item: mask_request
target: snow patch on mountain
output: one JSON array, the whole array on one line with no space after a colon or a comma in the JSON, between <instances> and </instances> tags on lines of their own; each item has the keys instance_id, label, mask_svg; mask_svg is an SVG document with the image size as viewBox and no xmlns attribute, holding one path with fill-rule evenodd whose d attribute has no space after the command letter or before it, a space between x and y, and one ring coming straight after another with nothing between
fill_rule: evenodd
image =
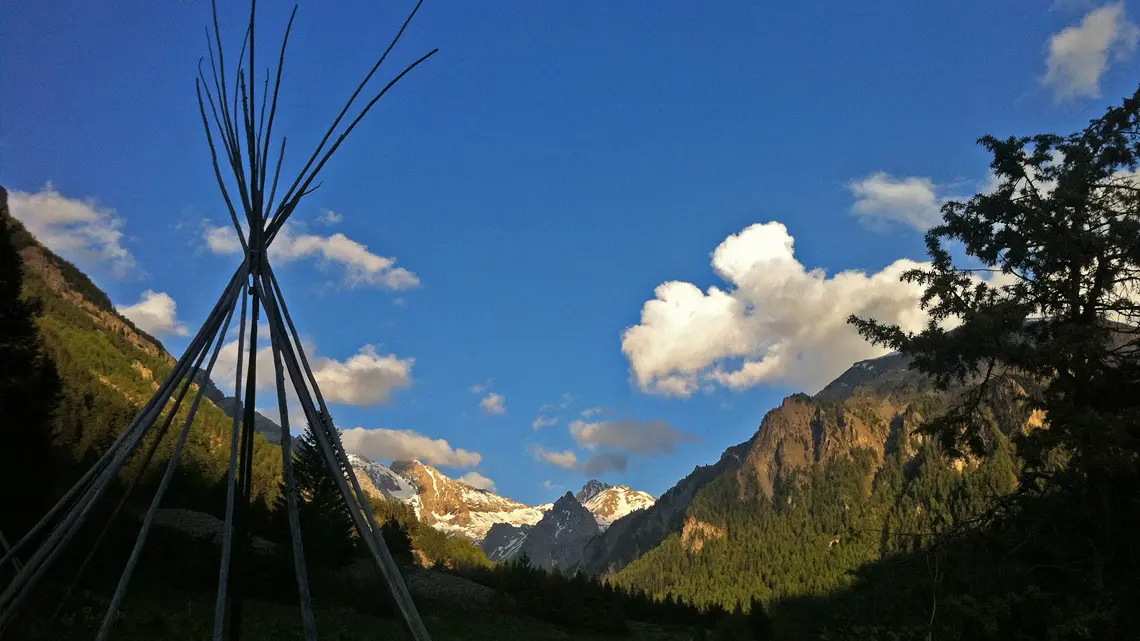
<instances>
[{"instance_id":1,"label":"snow patch on mountain","mask_svg":"<svg viewBox=\"0 0 1140 641\"><path fill-rule=\"evenodd\" d=\"M349 454L348 458L365 492L373 496L398 500L412 507L418 519L440 531L458 535L476 542L484 541L494 526L501 524L513 528L502 532L501 538L484 550L496 560L512 558L518 554L532 526L538 524L554 507L553 502L530 506L486 490L476 488L449 477L433 467L417 461L394 461L390 467L356 454ZM613 486L591 479L578 495L569 497L583 505L594 518L599 528L604 529L614 521L636 510L651 506L654 501L652 496L625 486ZM555 524L550 535L557 538L562 528Z\"/></svg>"},{"instance_id":2,"label":"snow patch on mountain","mask_svg":"<svg viewBox=\"0 0 1140 641\"><path fill-rule=\"evenodd\" d=\"M359 455L350 453L347 458L350 464L357 473L357 478L365 492L371 494L380 494L386 497L406 502L410 502L417 497L418 491L414 484L385 465L365 458ZM370 492L367 485L371 484L374 491Z\"/></svg>"},{"instance_id":3,"label":"snow patch on mountain","mask_svg":"<svg viewBox=\"0 0 1140 641\"><path fill-rule=\"evenodd\" d=\"M492 525L482 543L481 546L489 560L498 562L516 558L520 553L529 533L535 526L527 525L516 526L504 523Z\"/></svg>"},{"instance_id":4,"label":"snow patch on mountain","mask_svg":"<svg viewBox=\"0 0 1140 641\"><path fill-rule=\"evenodd\" d=\"M417 461L395 461L389 468L392 472L406 480L416 491L412 497L395 497L413 506L419 520L441 531L458 535L477 542L483 540L490 528L497 523L516 525L533 525L542 519L543 509L529 506L486 490L476 488L449 477L433 467Z\"/></svg>"},{"instance_id":5,"label":"snow patch on mountain","mask_svg":"<svg viewBox=\"0 0 1140 641\"><path fill-rule=\"evenodd\" d=\"M655 502L654 497L646 492L635 490L627 486L608 486L604 489L595 492L585 501L584 505L594 516L600 529L604 530L613 522L635 511L651 507ZM588 483L580 494L586 494L590 487Z\"/></svg>"}]
</instances>

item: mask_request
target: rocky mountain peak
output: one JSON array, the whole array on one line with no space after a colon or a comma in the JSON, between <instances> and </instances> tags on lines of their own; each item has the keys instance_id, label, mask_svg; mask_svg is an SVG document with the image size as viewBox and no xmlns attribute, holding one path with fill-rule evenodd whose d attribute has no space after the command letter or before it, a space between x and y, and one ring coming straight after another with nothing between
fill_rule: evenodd
<instances>
[{"instance_id":1,"label":"rocky mountain peak","mask_svg":"<svg viewBox=\"0 0 1140 641\"><path fill-rule=\"evenodd\" d=\"M553 503L552 510L569 510L572 503L577 504L580 506L581 504L572 492L568 491Z\"/></svg>"},{"instance_id":2,"label":"rocky mountain peak","mask_svg":"<svg viewBox=\"0 0 1140 641\"><path fill-rule=\"evenodd\" d=\"M413 460L399 460L387 467L371 462L405 480L411 490L410 495L397 496L380 491L386 496L399 499L413 507L421 521L442 531L457 534L476 541L483 540L492 526L497 523L513 525L532 525L542 519L543 509L526 505L486 490L480 490L449 477L432 466ZM351 465L363 475L369 475L369 467L354 460Z\"/></svg>"},{"instance_id":3,"label":"rocky mountain peak","mask_svg":"<svg viewBox=\"0 0 1140 641\"><path fill-rule=\"evenodd\" d=\"M909 371L907 359L897 353L857 363L813 397L795 393L765 415L756 433L749 440L727 449L716 464L698 467L649 506L611 524L584 549L578 569L591 574L613 574L661 543L670 533L684 533L690 504L704 487L720 476L733 475L737 486L752 498L769 495L795 470L842 456L856 448L867 448L881 457L888 444L911 432L916 419L907 408L909 400L929 390L929 383ZM714 530L690 523L686 542L696 547L696 540L711 540Z\"/></svg>"},{"instance_id":4,"label":"rocky mountain peak","mask_svg":"<svg viewBox=\"0 0 1140 641\"><path fill-rule=\"evenodd\" d=\"M505 561L517 557L533 525L513 525L505 523L495 523L488 531L480 545L490 561Z\"/></svg>"},{"instance_id":5,"label":"rocky mountain peak","mask_svg":"<svg viewBox=\"0 0 1140 641\"><path fill-rule=\"evenodd\" d=\"M600 528L604 530L613 522L633 512L650 507L655 503L654 497L648 493L634 489L625 485L608 486L603 490L595 494L584 503L585 507L593 514Z\"/></svg>"},{"instance_id":6,"label":"rocky mountain peak","mask_svg":"<svg viewBox=\"0 0 1140 641\"><path fill-rule=\"evenodd\" d=\"M416 486L407 479L381 463L376 462L354 453L348 453L347 457L350 464L357 473L357 478L365 492L372 495L378 495L407 502L417 496L418 490Z\"/></svg>"},{"instance_id":7,"label":"rocky mountain peak","mask_svg":"<svg viewBox=\"0 0 1140 641\"><path fill-rule=\"evenodd\" d=\"M557 567L568 568L576 565L587 542L601 531L592 513L578 501L574 495L569 491L554 503L553 507L526 533L526 537L519 548L519 554L525 554L535 566L547 568Z\"/></svg>"},{"instance_id":8,"label":"rocky mountain peak","mask_svg":"<svg viewBox=\"0 0 1140 641\"><path fill-rule=\"evenodd\" d=\"M575 495L577 500L584 505L594 497L600 493L612 487L613 486L595 479L591 479L583 486L582 490Z\"/></svg>"}]
</instances>

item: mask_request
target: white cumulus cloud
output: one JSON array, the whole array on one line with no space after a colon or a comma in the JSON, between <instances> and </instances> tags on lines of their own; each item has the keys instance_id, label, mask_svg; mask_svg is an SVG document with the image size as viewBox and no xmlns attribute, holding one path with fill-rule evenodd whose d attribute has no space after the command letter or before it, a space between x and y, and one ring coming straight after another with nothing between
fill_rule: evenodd
<instances>
[{"instance_id":1,"label":"white cumulus cloud","mask_svg":"<svg viewBox=\"0 0 1140 641\"><path fill-rule=\"evenodd\" d=\"M303 346L310 359L314 375L326 401L331 404L343 404L361 407L388 404L396 390L410 387L412 383L411 372L414 362L413 358L401 359L394 355L379 355L373 345L364 345L355 355L344 361L314 355L315 348L306 342ZM272 351L268 345L269 327L260 325L256 363L257 387L259 391L275 389L275 372ZM228 395L232 393L238 354L238 342L236 338L223 346L212 374L213 381ZM292 387L286 369L287 389L292 398ZM248 370L248 352L243 361L243 373Z\"/></svg>"},{"instance_id":2,"label":"white cumulus cloud","mask_svg":"<svg viewBox=\"0 0 1140 641\"><path fill-rule=\"evenodd\" d=\"M357 453L367 458L392 461L397 460L417 460L431 465L462 468L475 467L481 462L482 456L477 452L452 447L445 439L433 439L425 435L409 430L396 430L380 428L370 429L358 427L342 431L342 441L346 451Z\"/></svg>"},{"instance_id":3,"label":"white cumulus cloud","mask_svg":"<svg viewBox=\"0 0 1140 641\"><path fill-rule=\"evenodd\" d=\"M397 267L395 258L380 256L370 251L367 246L349 238L342 233L336 233L329 236L310 234L294 235L290 225L286 224L281 229L269 250L270 257L278 265L302 259L314 258L324 265L336 264L344 269L343 284L348 287L371 286L397 291L418 287L421 283L415 274L402 267ZM216 254L234 254L240 252L240 246L234 230L227 226L214 226L207 221L203 229L203 240L207 249Z\"/></svg>"},{"instance_id":4,"label":"white cumulus cloud","mask_svg":"<svg viewBox=\"0 0 1140 641\"><path fill-rule=\"evenodd\" d=\"M872 274L859 271L844 271L830 276L822 269L807 270L794 256L794 241L782 223L755 224L723 241L712 254L712 267L730 286L724 289L714 286L705 291L690 282L670 281L657 287L654 299L643 304L640 323L624 330L621 348L629 361L634 379L642 390L672 396L689 396L703 386L721 386L740 389L764 383L787 383L817 390L854 362L884 354L886 350L864 341L846 321L851 313L901 325L904 330L920 330L928 317L919 309L920 286L899 281L900 274L922 264L903 258Z\"/></svg>"},{"instance_id":5,"label":"white cumulus cloud","mask_svg":"<svg viewBox=\"0 0 1140 641\"><path fill-rule=\"evenodd\" d=\"M401 359L393 354L379 355L373 345L364 345L355 355L343 362L328 358L316 358L313 363L314 376L326 400L331 403L340 403L357 406L368 406L389 403L394 390L411 387L411 372L414 362L412 358Z\"/></svg>"},{"instance_id":6,"label":"white cumulus cloud","mask_svg":"<svg viewBox=\"0 0 1140 641\"><path fill-rule=\"evenodd\" d=\"M506 413L505 402L505 398L502 394L491 392L481 400L480 405L485 413L489 414L500 415Z\"/></svg>"},{"instance_id":7,"label":"white cumulus cloud","mask_svg":"<svg viewBox=\"0 0 1140 641\"><path fill-rule=\"evenodd\" d=\"M970 201L974 192L966 193L972 187L977 193L991 194L1002 184L999 178L991 169L983 180L941 184L928 177L912 176L899 177L880 171L849 182L847 186L855 198L850 211L868 228L879 229L886 225L894 223L905 225L920 231L925 231L942 222L941 206L952 200L963 202ZM1033 168L1026 168L1029 180L1020 180L1018 187L1024 194L1030 186L1044 194L1051 192L1055 185L1052 181L1043 181ZM1063 156L1058 152L1053 152L1050 164L1063 162Z\"/></svg>"},{"instance_id":8,"label":"white cumulus cloud","mask_svg":"<svg viewBox=\"0 0 1140 641\"><path fill-rule=\"evenodd\" d=\"M189 328L177 319L176 302L168 293L145 290L139 302L128 306L116 306L117 311L132 321L136 326L153 335L168 335L185 336L189 334Z\"/></svg>"},{"instance_id":9,"label":"white cumulus cloud","mask_svg":"<svg viewBox=\"0 0 1140 641\"><path fill-rule=\"evenodd\" d=\"M851 182L848 186L855 198L852 210L862 221L872 224L887 222L901 223L923 231L939 223L941 219L940 207L946 198L936 193L937 187L930 178L918 177L895 177L883 172L877 172L864 178Z\"/></svg>"},{"instance_id":10,"label":"white cumulus cloud","mask_svg":"<svg viewBox=\"0 0 1140 641\"><path fill-rule=\"evenodd\" d=\"M238 356L237 323L233 322L230 333L233 339L223 345L212 373L211 377L221 390L228 395L232 395L237 366ZM256 356L256 366L257 389L261 391L275 387L274 363L271 349L268 346L269 326L261 323L258 327L258 339L259 349ZM249 351L243 356L242 371L242 380L249 368ZM244 347L247 351L249 338L247 328ZM307 354L310 346L306 346Z\"/></svg>"},{"instance_id":11,"label":"white cumulus cloud","mask_svg":"<svg viewBox=\"0 0 1140 641\"><path fill-rule=\"evenodd\" d=\"M241 252L241 246L236 231L230 226L212 226L209 221L204 221L202 230L203 238L207 249L216 254L237 254Z\"/></svg>"},{"instance_id":12,"label":"white cumulus cloud","mask_svg":"<svg viewBox=\"0 0 1140 641\"><path fill-rule=\"evenodd\" d=\"M1106 5L1093 10L1084 16L1079 24L1070 26L1050 37L1048 46L1047 69L1042 82L1053 90L1055 99L1059 101L1078 98L1096 98L1100 96L1100 81L1110 64L1110 58L1122 59L1133 53L1140 38L1140 29L1126 17L1122 2Z\"/></svg>"},{"instance_id":13,"label":"white cumulus cloud","mask_svg":"<svg viewBox=\"0 0 1140 641\"><path fill-rule=\"evenodd\" d=\"M132 253L123 246L123 221L114 210L100 207L95 200L83 201L63 196L49 181L40 192L30 193L19 191L9 191L9 207L12 216L18 220L42 243L53 251L82 266L107 265L117 277L122 277L135 270L136 262Z\"/></svg>"},{"instance_id":14,"label":"white cumulus cloud","mask_svg":"<svg viewBox=\"0 0 1140 641\"><path fill-rule=\"evenodd\" d=\"M493 480L475 471L471 471L459 477L459 481L477 489L491 491L495 491L495 484Z\"/></svg>"}]
</instances>

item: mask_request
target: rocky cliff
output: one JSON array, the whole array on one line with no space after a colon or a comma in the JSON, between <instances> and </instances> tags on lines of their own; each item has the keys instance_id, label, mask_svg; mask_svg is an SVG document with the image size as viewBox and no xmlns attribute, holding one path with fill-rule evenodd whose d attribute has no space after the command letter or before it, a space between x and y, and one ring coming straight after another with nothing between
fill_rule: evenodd
<instances>
[{"instance_id":1,"label":"rocky cliff","mask_svg":"<svg viewBox=\"0 0 1140 641\"><path fill-rule=\"evenodd\" d=\"M772 495L774 489L794 471L812 463L849 452L856 447L865 446L882 453L893 433L905 433L917 417L914 411L907 411L907 401L928 390L930 385L912 374L904 357L893 354L857 363L813 397L798 393L786 398L781 405L766 414L754 436L745 442L727 449L715 464L698 467L658 499L654 505L613 522L605 532L586 546L578 568L592 574L613 574L659 545L670 534L682 531L687 520L687 510L699 492L714 479L726 474L735 476L742 493Z\"/></svg>"},{"instance_id":2,"label":"rocky cliff","mask_svg":"<svg viewBox=\"0 0 1140 641\"><path fill-rule=\"evenodd\" d=\"M544 514L540 508L527 505L485 490L480 490L446 476L435 468L417 461L395 461L391 466L391 470L409 481L416 489L416 497L410 500L417 511L417 516L425 523L443 531L456 533L475 541L481 541L493 525L500 523L515 525L531 525L537 523Z\"/></svg>"},{"instance_id":3,"label":"rocky cliff","mask_svg":"<svg viewBox=\"0 0 1140 641\"><path fill-rule=\"evenodd\" d=\"M599 536L589 541L583 550L577 567L582 571L591 574L610 574L618 571L658 545L671 533L680 531L685 521L685 511L698 492L721 473L738 468L748 450L750 441L730 448L724 452L718 462L712 465L697 467L658 499L652 506L632 513L615 521Z\"/></svg>"},{"instance_id":4,"label":"rocky cliff","mask_svg":"<svg viewBox=\"0 0 1140 641\"><path fill-rule=\"evenodd\" d=\"M540 521L529 530L520 547L519 556L524 555L530 559L531 564L538 567L570 569L576 566L586 544L600 532L593 514L580 503L572 493L568 492L553 504Z\"/></svg>"}]
</instances>

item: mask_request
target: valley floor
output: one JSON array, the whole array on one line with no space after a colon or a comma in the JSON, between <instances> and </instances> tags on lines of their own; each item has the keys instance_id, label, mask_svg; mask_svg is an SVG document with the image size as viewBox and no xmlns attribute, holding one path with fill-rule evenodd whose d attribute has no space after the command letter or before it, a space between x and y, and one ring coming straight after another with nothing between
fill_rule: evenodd
<instances>
[{"instance_id":1,"label":"valley floor","mask_svg":"<svg viewBox=\"0 0 1140 641\"><path fill-rule=\"evenodd\" d=\"M696 630L643 623L630 622L631 634L623 636L571 632L544 621L519 615L471 608L459 609L455 603L426 601L417 599L426 626L435 641L564 640L606 641L611 640L677 641L701 638ZM110 637L114 640L182 641L210 639L214 607L212 594L181 592L148 588L131 591ZM350 607L320 607L315 605L319 638L323 641L410 640L399 619L359 611ZM52 639L60 641L89 641L95 636L107 602L106 595L87 592L77 596L74 606L54 630L48 630L44 619L30 618L17 628L13 641ZM249 599L246 603L242 638L246 641L286 641L303 639L298 605Z\"/></svg>"}]
</instances>

